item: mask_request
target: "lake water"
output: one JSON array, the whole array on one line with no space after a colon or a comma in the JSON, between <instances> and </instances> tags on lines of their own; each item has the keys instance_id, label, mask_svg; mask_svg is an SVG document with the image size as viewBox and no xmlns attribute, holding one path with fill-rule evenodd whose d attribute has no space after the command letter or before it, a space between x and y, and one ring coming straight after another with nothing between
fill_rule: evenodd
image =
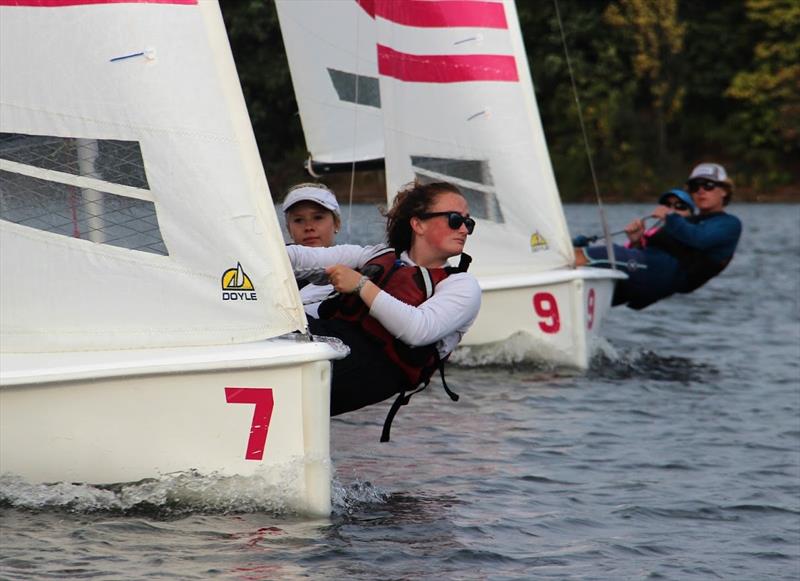
<instances>
[{"instance_id":1,"label":"lake water","mask_svg":"<svg viewBox=\"0 0 800 581\"><path fill-rule=\"evenodd\" d=\"M123 493L73 485L32 486L7 477L0 479L0 576L4 579L591 579L800 579L800 205L733 205L731 211L743 219L745 229L736 258L723 274L693 294L673 297L641 312L614 308L604 328L605 342L587 374L576 375L528 361L512 366L450 367L448 383L462 398L453 404L437 386L417 396L395 419L391 444L377 443L388 403L333 419L334 513L329 519L310 519L279 508L205 494L212 486L201 477L170 490L143 486ZM569 205L566 210L572 232L590 234L599 231L595 208ZM355 207L353 242L380 225L372 208ZM612 230L648 210L646 206L624 205L607 208Z\"/></svg>"}]
</instances>

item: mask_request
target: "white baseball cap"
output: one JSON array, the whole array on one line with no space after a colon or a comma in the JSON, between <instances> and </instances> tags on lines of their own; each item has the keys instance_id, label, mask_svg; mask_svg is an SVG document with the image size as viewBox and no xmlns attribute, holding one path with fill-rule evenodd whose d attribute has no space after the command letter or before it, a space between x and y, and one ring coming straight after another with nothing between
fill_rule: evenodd
<instances>
[{"instance_id":1,"label":"white baseball cap","mask_svg":"<svg viewBox=\"0 0 800 581\"><path fill-rule=\"evenodd\" d=\"M703 163L696 166L692 171L687 181L690 181L696 179L708 179L720 183L731 184L726 171L724 167L715 163Z\"/></svg>"},{"instance_id":2,"label":"white baseball cap","mask_svg":"<svg viewBox=\"0 0 800 581\"><path fill-rule=\"evenodd\" d=\"M291 190L284 200L282 205L282 209L284 213L288 211L295 204L302 201L310 201L316 203L340 216L340 210L338 202L335 196L331 191L321 187L310 185L307 185Z\"/></svg>"}]
</instances>

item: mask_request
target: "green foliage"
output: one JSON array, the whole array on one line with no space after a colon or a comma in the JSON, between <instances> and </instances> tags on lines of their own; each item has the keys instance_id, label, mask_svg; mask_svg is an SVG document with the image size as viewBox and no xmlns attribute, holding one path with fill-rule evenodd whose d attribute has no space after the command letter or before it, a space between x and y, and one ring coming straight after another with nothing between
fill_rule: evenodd
<instances>
[{"instance_id":1,"label":"green foliage","mask_svg":"<svg viewBox=\"0 0 800 581\"><path fill-rule=\"evenodd\" d=\"M266 0L238 0L234 2L222 2L221 6L251 120L259 147L260 154L268 175L273 197L280 199L289 184L307 179L302 164L306 154L301 125L274 3Z\"/></svg>"},{"instance_id":2,"label":"green foliage","mask_svg":"<svg viewBox=\"0 0 800 581\"><path fill-rule=\"evenodd\" d=\"M725 94L740 104L732 119L743 130L732 143L732 147L745 163L753 167L766 166L770 171L758 174L759 185L768 187L789 178L788 171L779 169L781 158L796 157L800 150L800 3L789 0L748 0L746 6L748 19L753 25L759 39L753 48L752 61L747 68L736 73Z\"/></svg>"},{"instance_id":3,"label":"green foliage","mask_svg":"<svg viewBox=\"0 0 800 581\"><path fill-rule=\"evenodd\" d=\"M556 12L558 4L592 157L603 197L607 200L647 199L668 188L682 184L691 165L709 159L727 166L737 181L737 200L749 191L800 189L800 24L799 0L618 0L517 0L517 8L548 146L563 199L594 199L592 181ZM306 151L274 4L267 0L240 0L221 4L258 143L276 198L288 183L305 179L302 164Z\"/></svg>"}]
</instances>

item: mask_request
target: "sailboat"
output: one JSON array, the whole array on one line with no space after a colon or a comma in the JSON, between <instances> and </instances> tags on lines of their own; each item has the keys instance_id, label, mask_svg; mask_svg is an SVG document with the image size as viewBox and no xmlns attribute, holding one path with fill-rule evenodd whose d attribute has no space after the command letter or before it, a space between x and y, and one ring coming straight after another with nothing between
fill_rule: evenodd
<instances>
[{"instance_id":1,"label":"sailboat","mask_svg":"<svg viewBox=\"0 0 800 581\"><path fill-rule=\"evenodd\" d=\"M274 500L311 514L330 513L329 394L330 360L344 355L326 342L312 341L276 217L217 2L208 0L0 1L0 380L0 471L33 483L76 482L100 485L134 482L184 473L254 479L286 497Z\"/></svg>"},{"instance_id":2,"label":"sailboat","mask_svg":"<svg viewBox=\"0 0 800 581\"><path fill-rule=\"evenodd\" d=\"M615 282L626 275L611 270L574 267L573 249L545 140L513 0L473 1L356 0L344 2L275 0L310 158L308 166L318 172L385 159L388 202L403 184L413 180L453 182L464 192L478 225L466 248L474 259L470 271L477 276L483 292L480 315L461 343L462 349L485 350L519 338L540 359L552 364L587 369L594 341L609 310Z\"/></svg>"}]
</instances>

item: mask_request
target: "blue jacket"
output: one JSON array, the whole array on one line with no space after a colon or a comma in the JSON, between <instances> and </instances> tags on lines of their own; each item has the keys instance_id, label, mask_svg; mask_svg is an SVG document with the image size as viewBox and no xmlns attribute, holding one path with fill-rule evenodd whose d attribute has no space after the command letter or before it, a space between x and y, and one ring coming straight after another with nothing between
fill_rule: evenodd
<instances>
[{"instance_id":1,"label":"blue jacket","mask_svg":"<svg viewBox=\"0 0 800 581\"><path fill-rule=\"evenodd\" d=\"M628 274L628 279L618 282L613 299L613 305L626 304L633 309L641 309L677 292L690 293L718 274L727 266L735 251L742 229L741 221L735 216L722 212L684 218L677 214L668 214L662 228L648 239L645 249L629 248L614 244L613 249L618 267ZM584 250L591 265L599 267L610 267L606 248L602 246L589 246Z\"/></svg>"},{"instance_id":2,"label":"blue jacket","mask_svg":"<svg viewBox=\"0 0 800 581\"><path fill-rule=\"evenodd\" d=\"M628 307L639 309L677 292L686 293L692 292L723 271L733 256L741 234L742 226L738 217L721 212L684 218L676 214L668 214L663 228L649 239L648 246L643 250L648 272L639 280L636 292L621 291L621 296L628 298Z\"/></svg>"},{"instance_id":3,"label":"blue jacket","mask_svg":"<svg viewBox=\"0 0 800 581\"><path fill-rule=\"evenodd\" d=\"M684 218L676 214L669 214L666 218L662 231L679 243L687 247L701 251L709 258L715 261L727 263L733 257L742 229L741 221L735 216L722 212Z\"/></svg>"}]
</instances>

